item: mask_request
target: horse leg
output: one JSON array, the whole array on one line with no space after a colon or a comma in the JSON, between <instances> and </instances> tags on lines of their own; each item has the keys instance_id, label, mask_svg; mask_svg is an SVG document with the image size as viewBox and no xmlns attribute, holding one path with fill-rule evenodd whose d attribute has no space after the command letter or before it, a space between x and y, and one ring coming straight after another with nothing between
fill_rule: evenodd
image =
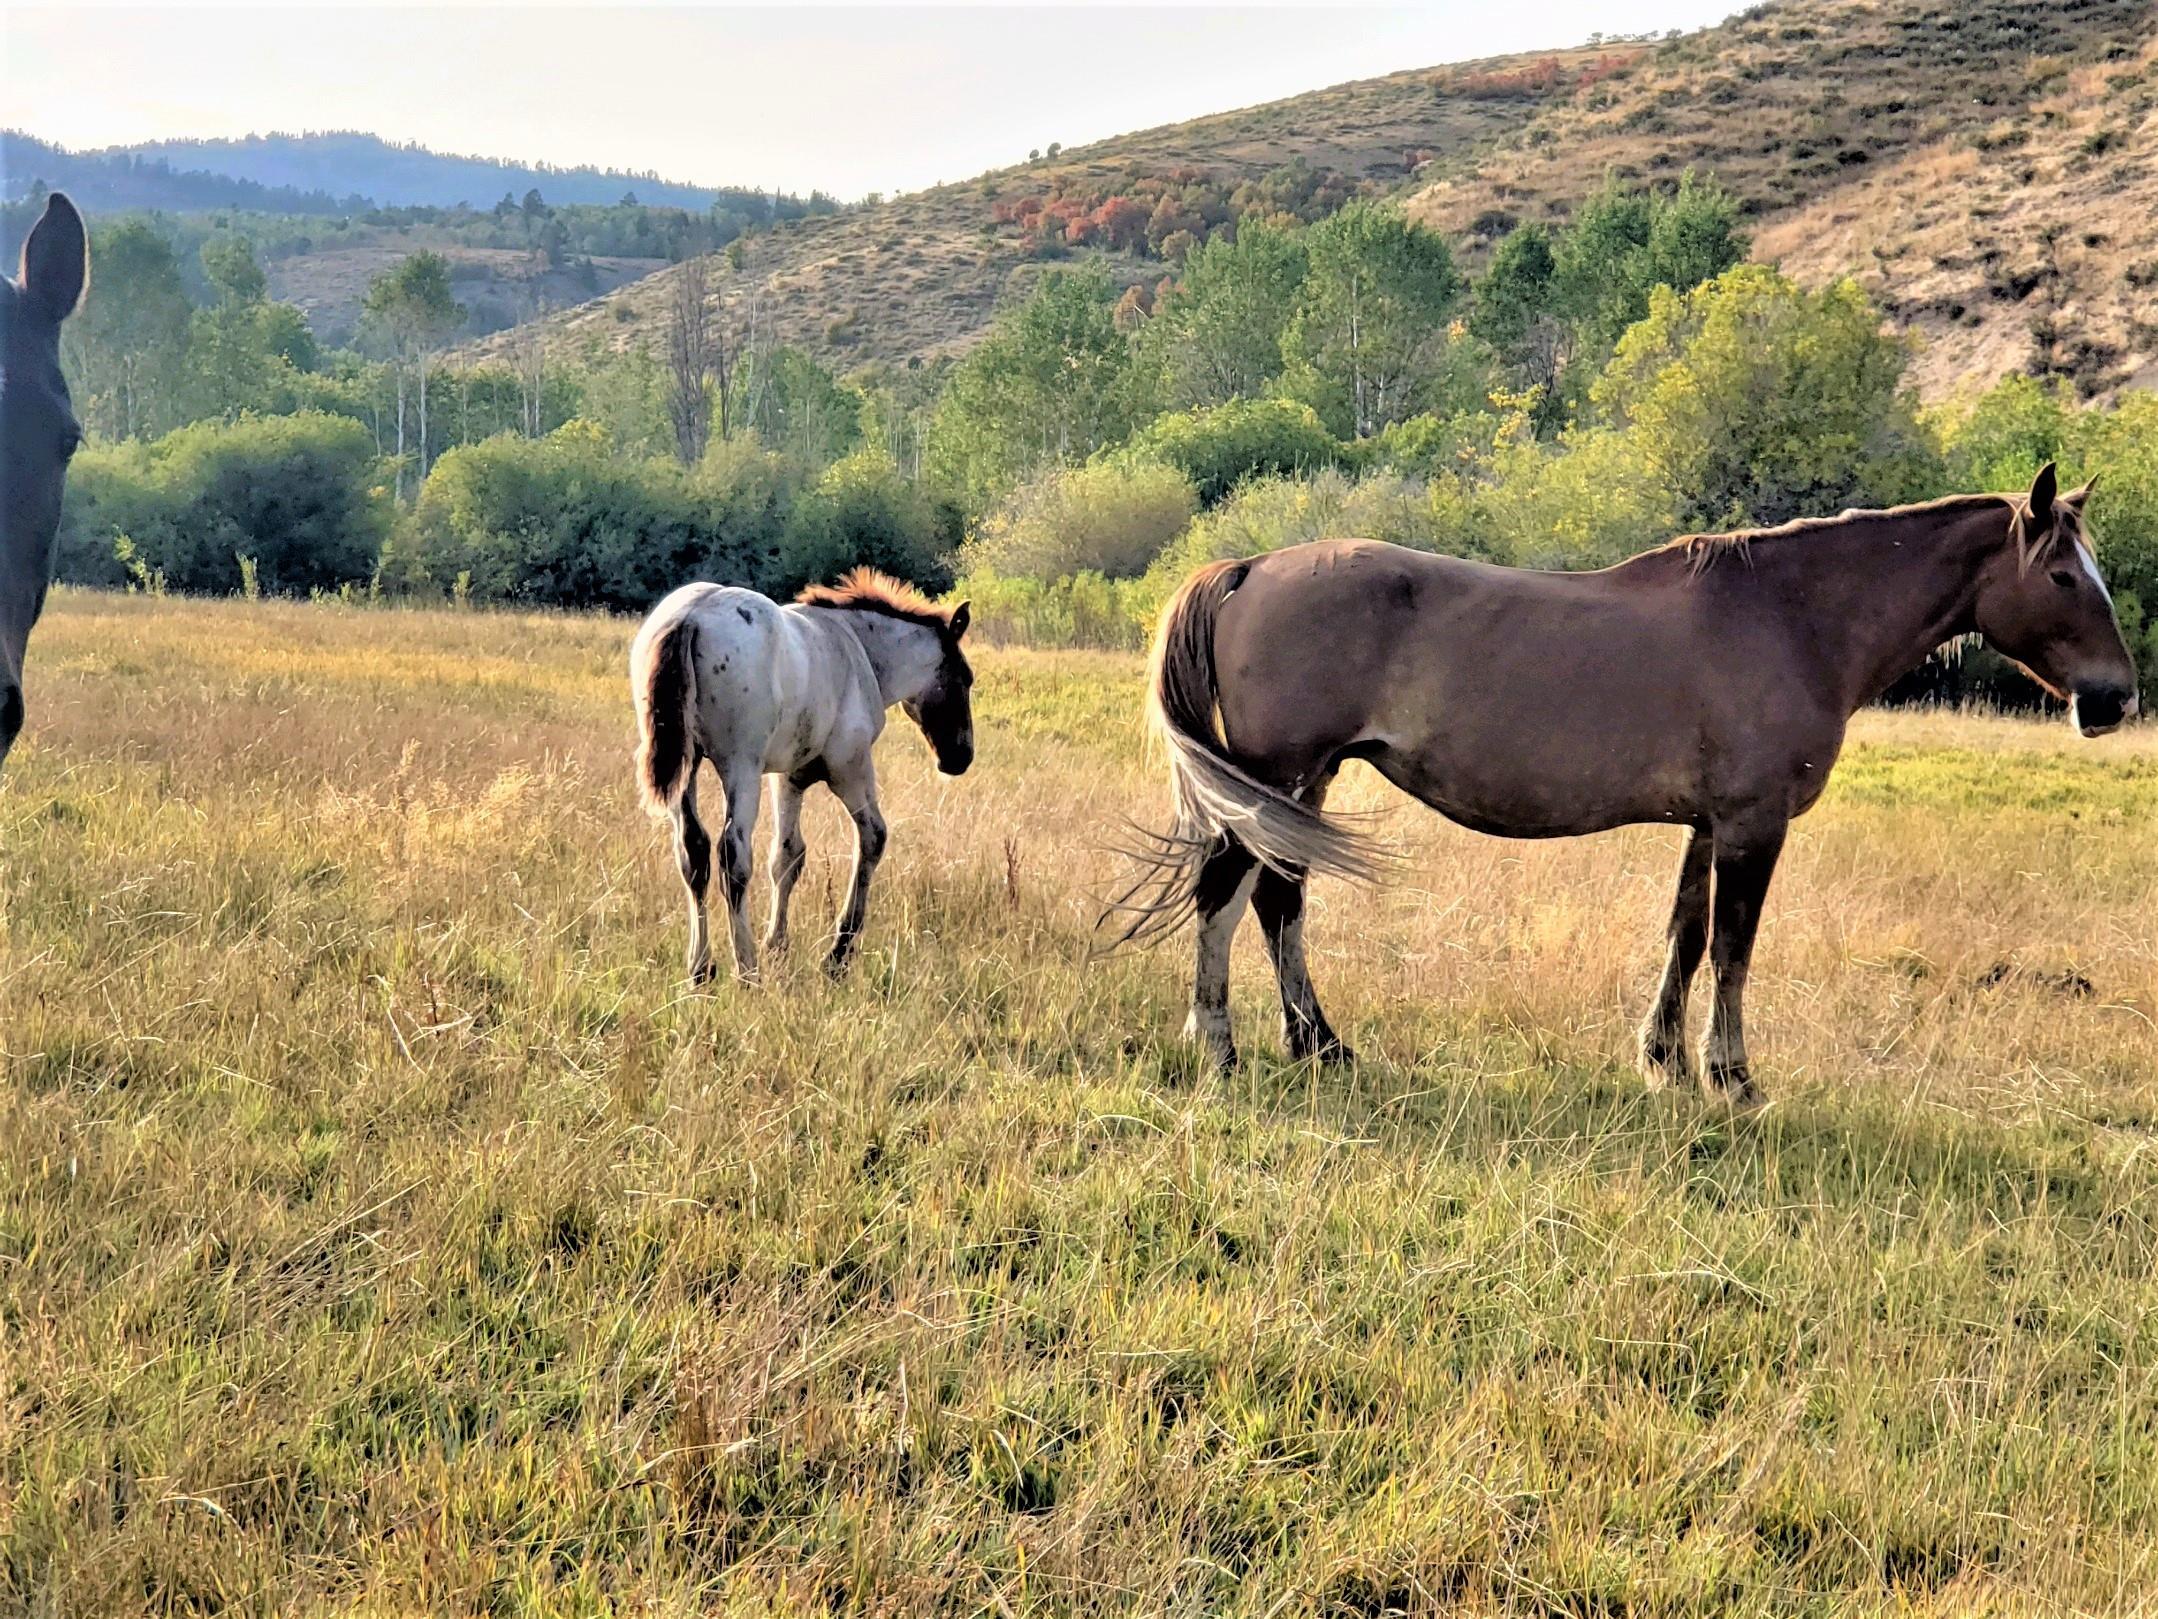
<instances>
[{"instance_id":1,"label":"horse leg","mask_svg":"<svg viewBox=\"0 0 2158 1619\"><path fill-rule=\"evenodd\" d=\"M727 801L727 815L719 846L719 864L731 932L738 979L748 984L758 979L758 962L748 914L747 893L753 866L753 836L759 809L762 780L755 760L747 762L731 761L721 773Z\"/></svg>"},{"instance_id":2,"label":"horse leg","mask_svg":"<svg viewBox=\"0 0 2158 1619\"><path fill-rule=\"evenodd\" d=\"M1308 973L1303 942L1303 923L1307 878L1301 870L1291 875L1262 867L1253 890L1253 906L1262 927L1276 974L1281 999L1283 1040L1291 1059L1302 1060L1315 1057L1324 1064L1354 1063L1356 1054L1335 1033L1322 1011Z\"/></svg>"},{"instance_id":3,"label":"horse leg","mask_svg":"<svg viewBox=\"0 0 2158 1619\"><path fill-rule=\"evenodd\" d=\"M1751 1079L1744 1042L1742 1002L1762 906L1786 835L1786 821L1780 820L1715 825L1714 834L1711 958L1716 990L1705 1048L1706 1090L1741 1108L1758 1105L1763 1098Z\"/></svg>"},{"instance_id":4,"label":"horse leg","mask_svg":"<svg viewBox=\"0 0 2158 1619\"><path fill-rule=\"evenodd\" d=\"M706 897L711 871L712 843L697 813L697 771L695 763L672 813L678 866L687 895L689 917L688 974L692 985L706 984L713 975L707 928Z\"/></svg>"},{"instance_id":5,"label":"horse leg","mask_svg":"<svg viewBox=\"0 0 2158 1619\"><path fill-rule=\"evenodd\" d=\"M1232 939L1252 893L1258 862L1245 846L1226 833L1221 835L1200 869L1195 885L1196 935L1194 983L1186 1036L1199 1042L1215 1067L1226 1071L1237 1062L1228 1007Z\"/></svg>"},{"instance_id":6,"label":"horse leg","mask_svg":"<svg viewBox=\"0 0 2158 1619\"><path fill-rule=\"evenodd\" d=\"M1643 1075L1654 1085L1685 1083L1693 1077L1694 1065L1686 1041L1690 986L1708 946L1713 838L1705 828L1692 829L1688 834L1667 934L1667 957L1656 1000L1640 1032L1639 1060Z\"/></svg>"},{"instance_id":7,"label":"horse leg","mask_svg":"<svg viewBox=\"0 0 2158 1619\"><path fill-rule=\"evenodd\" d=\"M799 829L804 790L786 777L774 777L772 800L773 824L770 846L771 911L763 948L769 953L783 952L788 942L788 912L792 893L806 862L806 846Z\"/></svg>"},{"instance_id":8,"label":"horse leg","mask_svg":"<svg viewBox=\"0 0 2158 1619\"><path fill-rule=\"evenodd\" d=\"M887 842L887 827L876 799L874 769L865 753L859 763L831 770L831 786L851 815L856 829L856 850L849 897L840 917L826 968L835 978L845 971L854 955L864 923L869 887Z\"/></svg>"}]
</instances>

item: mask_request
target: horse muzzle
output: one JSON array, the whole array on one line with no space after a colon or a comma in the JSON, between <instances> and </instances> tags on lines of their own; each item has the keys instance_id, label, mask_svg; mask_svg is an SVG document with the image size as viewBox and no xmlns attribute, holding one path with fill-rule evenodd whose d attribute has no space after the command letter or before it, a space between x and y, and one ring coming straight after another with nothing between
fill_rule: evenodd
<instances>
[{"instance_id":1,"label":"horse muzzle","mask_svg":"<svg viewBox=\"0 0 2158 1619\"><path fill-rule=\"evenodd\" d=\"M957 777L963 775L973 762L974 752L971 744L954 747L948 750L940 750L937 754L937 768L940 774L947 777Z\"/></svg>"},{"instance_id":2,"label":"horse muzzle","mask_svg":"<svg viewBox=\"0 0 2158 1619\"><path fill-rule=\"evenodd\" d=\"M2072 701L2072 718L2081 734L2088 738L2102 736L2115 730L2139 711L2139 699L2135 688L2112 685L2092 685L2076 688Z\"/></svg>"}]
</instances>

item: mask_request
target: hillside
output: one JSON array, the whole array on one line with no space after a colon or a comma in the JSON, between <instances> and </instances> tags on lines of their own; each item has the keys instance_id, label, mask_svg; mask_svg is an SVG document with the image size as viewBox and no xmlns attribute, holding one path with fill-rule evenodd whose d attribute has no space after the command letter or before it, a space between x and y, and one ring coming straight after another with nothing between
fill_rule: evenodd
<instances>
[{"instance_id":1,"label":"hillside","mask_svg":"<svg viewBox=\"0 0 2158 1619\"><path fill-rule=\"evenodd\" d=\"M1810 283L1855 272L1899 327L1917 338L1916 379L1928 395L1950 394L1963 380L2036 367L2072 378L2084 394L2108 393L2125 385L2158 386L2158 322L2152 319L2152 288L2158 281L2158 42L2146 41L2134 56L2062 72L2029 106L1966 139L1936 143L1778 218L1762 231L1756 249Z\"/></svg>"},{"instance_id":2,"label":"hillside","mask_svg":"<svg viewBox=\"0 0 2158 1619\"><path fill-rule=\"evenodd\" d=\"M1632 71L1544 109L1503 147L1414 193L1411 214L1455 233L1499 212L1524 219L1558 218L1604 178L1667 183L1688 167L1712 173L1755 218L1756 254L1813 283L1855 272L1897 326L1919 337L1916 381L1931 398L2026 367L2068 374L2089 394L2149 375L2158 358L2158 331L2135 312L2158 268L2152 35L2158 11L2139 0L2078 0L2043 8L1996 0L1950 9L1908 0L1789 0L1654 48Z\"/></svg>"},{"instance_id":3,"label":"hillside","mask_svg":"<svg viewBox=\"0 0 2158 1619\"><path fill-rule=\"evenodd\" d=\"M1295 162L1335 183L1403 194L1413 215L1476 246L1518 220L1559 219L1604 180L1667 185L1689 167L1708 173L1738 196L1756 234L1756 251L1811 282L1859 272L1894 322L1922 339L1916 379L1932 398L2025 366L2057 369L2095 393L2147 375L2158 357L2153 328L2133 308L2158 274L2158 215L2151 189L2154 9L2139 0L2072 0L2042 9L1996 0L1950 10L1924 0L1786 0L1691 35L1647 45L1623 43L1403 73L1125 136L836 218L806 221L753 240L739 270L710 260L715 296L836 368L961 352L1039 270L1043 246L1010 218L1013 209L1073 187L1093 196L1183 172L1246 185ZM623 347L659 341L674 279L664 272L546 321L549 341ZM1157 254L1125 247L1101 255L1121 280L1155 279L1171 268Z\"/></svg>"},{"instance_id":4,"label":"hillside","mask_svg":"<svg viewBox=\"0 0 2158 1619\"><path fill-rule=\"evenodd\" d=\"M753 303L771 331L839 368L957 352L979 336L1001 301L1024 289L1046 258L1038 242L999 212L1064 192L1101 192L1192 176L1224 189L1256 183L1300 163L1311 179L1343 188L1393 189L1471 158L1526 125L1543 104L1638 54L1638 46L1616 45L1513 57L1406 72L1119 137L842 215L799 221L748 243L740 270L718 256L707 262L714 295L736 309ZM659 340L675 277L661 272L604 301L551 316L542 328L551 342L619 347ZM1125 281L1160 278L1172 267L1156 254L1126 248L1105 253L1112 270ZM474 354L499 354L500 345L481 344Z\"/></svg>"},{"instance_id":5,"label":"hillside","mask_svg":"<svg viewBox=\"0 0 2158 1619\"><path fill-rule=\"evenodd\" d=\"M270 259L265 265L271 296L301 308L318 336L332 343L352 340L370 282L413 253L434 250L449 261L454 294L468 312L468 330L481 334L507 328L537 310L560 308L606 294L662 268L667 260L614 255L592 255L555 268L530 251L480 248L434 242L426 231L360 233L360 241L325 243L305 252Z\"/></svg>"}]
</instances>

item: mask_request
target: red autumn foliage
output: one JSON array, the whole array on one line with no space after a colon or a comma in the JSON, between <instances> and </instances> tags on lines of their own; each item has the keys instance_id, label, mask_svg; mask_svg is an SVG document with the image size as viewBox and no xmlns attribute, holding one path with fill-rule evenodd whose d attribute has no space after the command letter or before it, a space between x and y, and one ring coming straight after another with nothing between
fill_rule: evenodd
<instances>
[{"instance_id":1,"label":"red autumn foliage","mask_svg":"<svg viewBox=\"0 0 2158 1619\"><path fill-rule=\"evenodd\" d=\"M1576 91L1615 75L1636 61L1643 53L1637 50L1608 52L1588 60L1569 73L1566 64L1557 56L1541 57L1518 68L1465 74L1444 85L1445 91L1475 99L1526 99L1550 94L1563 87Z\"/></svg>"},{"instance_id":2,"label":"red autumn foliage","mask_svg":"<svg viewBox=\"0 0 2158 1619\"><path fill-rule=\"evenodd\" d=\"M1053 255L1072 247L1093 246L1179 260L1191 246L1217 236L1233 237L1238 220L1251 216L1277 221L1310 223L1329 214L1368 188L1349 175L1298 163L1234 183L1187 164L1159 173L1130 164L1120 178L1101 180L1070 173L1052 177L1048 193L998 198L989 207L992 222L1014 230L1036 253Z\"/></svg>"}]
</instances>

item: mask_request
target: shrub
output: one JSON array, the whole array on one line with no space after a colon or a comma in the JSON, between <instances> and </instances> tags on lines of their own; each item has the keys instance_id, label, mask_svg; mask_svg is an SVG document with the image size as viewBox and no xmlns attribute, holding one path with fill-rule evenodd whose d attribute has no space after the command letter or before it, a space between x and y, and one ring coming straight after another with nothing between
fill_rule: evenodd
<instances>
[{"instance_id":1,"label":"shrub","mask_svg":"<svg viewBox=\"0 0 2158 1619\"><path fill-rule=\"evenodd\" d=\"M971 601L973 635L994 643L1138 650L1146 644L1150 627L1151 596L1143 580L1111 580L1092 570L1054 579L1007 576L985 570L963 573L952 592Z\"/></svg>"},{"instance_id":2,"label":"shrub","mask_svg":"<svg viewBox=\"0 0 2158 1619\"><path fill-rule=\"evenodd\" d=\"M1576 429L1556 444L1534 440L1518 418L1514 431L1502 434L1488 451L1474 455L1455 477L1433 484L1433 522L1470 554L1486 555L1515 566L1575 569L1607 566L1668 539L1681 530L1684 502L1652 465L1644 461L1622 435L1603 429Z\"/></svg>"},{"instance_id":3,"label":"shrub","mask_svg":"<svg viewBox=\"0 0 2158 1619\"><path fill-rule=\"evenodd\" d=\"M1219 506L1196 519L1183 539L1164 553L1146 575L1139 599L1149 616L1193 568L1211 560L1254 555L1318 539L1353 537L1383 540L1423 550L1466 552L1471 548L1463 539L1440 530L1427 486L1420 480L1382 472L1359 479L1330 468L1305 479L1268 478L1248 483Z\"/></svg>"},{"instance_id":4,"label":"shrub","mask_svg":"<svg viewBox=\"0 0 2158 1619\"><path fill-rule=\"evenodd\" d=\"M408 524L384 558L383 582L398 589L442 591L462 574L471 600L636 609L704 571L715 546L685 473L665 460L620 457L604 430L579 420L536 442L504 436L451 450L436 463L422 487Z\"/></svg>"},{"instance_id":5,"label":"shrub","mask_svg":"<svg viewBox=\"0 0 2158 1619\"><path fill-rule=\"evenodd\" d=\"M868 564L937 592L947 588L952 575L946 558L957 537L943 513L903 478L895 464L880 451L865 449L836 462L795 501L782 534L774 594L785 598L808 583L828 580L856 564Z\"/></svg>"},{"instance_id":6,"label":"shrub","mask_svg":"<svg viewBox=\"0 0 2158 1619\"><path fill-rule=\"evenodd\" d=\"M1224 404L1161 415L1132 439L1123 454L1132 459L1158 461L1179 471L1195 487L1200 504L1212 508L1243 482L1256 476L1278 476L1315 470L1339 462L1343 449L1309 405L1284 399L1232 400Z\"/></svg>"},{"instance_id":7,"label":"shrub","mask_svg":"<svg viewBox=\"0 0 2158 1619\"><path fill-rule=\"evenodd\" d=\"M1591 394L1598 411L1624 431L1631 453L1687 502L1687 520L1704 528L1777 523L1797 516L1901 498L1931 479L1930 448L1917 426L1914 403L1902 384L1906 350L1881 330L1880 316L1861 291L1847 280L1810 293L1765 266L1742 265L1683 294L1657 287L1647 317L1628 331Z\"/></svg>"},{"instance_id":8,"label":"shrub","mask_svg":"<svg viewBox=\"0 0 2158 1619\"><path fill-rule=\"evenodd\" d=\"M762 448L753 435L712 441L690 480L705 545L695 576L720 582L741 584L769 592L779 589L783 543L788 517L812 473L800 460Z\"/></svg>"},{"instance_id":9,"label":"shrub","mask_svg":"<svg viewBox=\"0 0 2158 1619\"><path fill-rule=\"evenodd\" d=\"M1940 468L1934 492L2023 491L2044 462L2057 461L2064 486L2073 487L2095 475L2098 483L2084 515L2146 692L2158 679L2158 476L2158 398L2146 392L2131 392L2113 409L2081 407L2067 382L2009 375L1985 393L1931 411L1924 422L1939 446ZM1960 648L1892 689L1891 699L1977 700L2030 707L2040 701L2037 688L2013 666L1984 648Z\"/></svg>"},{"instance_id":10,"label":"shrub","mask_svg":"<svg viewBox=\"0 0 2158 1619\"><path fill-rule=\"evenodd\" d=\"M1121 459L1046 471L1013 492L978 528L961 557L966 572L991 572L1011 578L1052 579L1087 571L1113 580L1138 575L1187 527L1198 504L1191 483L1173 466Z\"/></svg>"},{"instance_id":11,"label":"shrub","mask_svg":"<svg viewBox=\"0 0 2158 1619\"><path fill-rule=\"evenodd\" d=\"M391 498L380 477L380 459L369 431L349 418L312 413L199 422L150 443L94 446L76 459L58 543L58 576L70 582L107 586L124 583L129 574L116 555L116 541L125 535L140 569L181 593L231 594L241 588L240 556L252 559L261 592L298 596L370 579L392 520Z\"/></svg>"},{"instance_id":12,"label":"shrub","mask_svg":"<svg viewBox=\"0 0 2158 1619\"><path fill-rule=\"evenodd\" d=\"M1445 417L1425 413L1391 425L1370 439L1350 445L1354 465L1365 471L1384 470L1431 478L1456 472L1480 455L1489 455L1507 419L1493 411L1463 411Z\"/></svg>"},{"instance_id":13,"label":"shrub","mask_svg":"<svg viewBox=\"0 0 2158 1619\"><path fill-rule=\"evenodd\" d=\"M1977 398L1954 402L1929 413L1925 421L1943 450L1943 492L2026 489L2039 466L2064 454L2077 413L2073 393L2064 381L2047 382L2025 375L2010 376Z\"/></svg>"}]
</instances>

